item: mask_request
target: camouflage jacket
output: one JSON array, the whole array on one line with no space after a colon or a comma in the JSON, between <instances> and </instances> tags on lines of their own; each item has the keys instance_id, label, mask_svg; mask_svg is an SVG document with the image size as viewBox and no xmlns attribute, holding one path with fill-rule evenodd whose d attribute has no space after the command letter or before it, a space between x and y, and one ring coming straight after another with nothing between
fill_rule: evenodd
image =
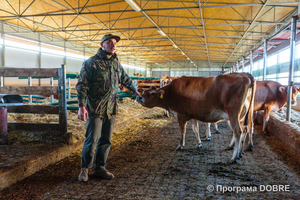
<instances>
[{"instance_id":1,"label":"camouflage jacket","mask_svg":"<svg viewBox=\"0 0 300 200\"><path fill-rule=\"evenodd\" d=\"M82 66L76 87L79 107L86 105L85 106L90 117L95 118L105 118L106 115L110 118L116 115L118 111L118 96L119 84L123 85L132 91L136 91L132 81L123 68L118 60L117 55L113 54L111 58L100 48L96 54L84 62Z\"/></svg>"}]
</instances>

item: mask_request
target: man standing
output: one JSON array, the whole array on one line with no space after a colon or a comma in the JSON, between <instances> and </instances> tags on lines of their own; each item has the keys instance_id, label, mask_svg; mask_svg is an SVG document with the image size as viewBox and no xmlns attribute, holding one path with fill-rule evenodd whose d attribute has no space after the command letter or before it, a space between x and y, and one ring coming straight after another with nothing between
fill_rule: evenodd
<instances>
[{"instance_id":1,"label":"man standing","mask_svg":"<svg viewBox=\"0 0 300 200\"><path fill-rule=\"evenodd\" d=\"M84 62L81 69L76 88L78 95L79 110L78 113L78 119L86 122L86 128L85 139L81 155L81 171L79 175L79 181L88 181L88 169L94 167L95 172L95 176L110 180L114 178L114 175L106 170L105 167L106 162L111 146L111 139L115 122L115 116L118 110L118 96L117 96L119 85L120 84L139 95L130 78L126 73L120 63L115 52L116 48L116 44L120 39L120 37L112 34L105 34L101 40L101 47L96 54Z\"/></svg>"}]
</instances>

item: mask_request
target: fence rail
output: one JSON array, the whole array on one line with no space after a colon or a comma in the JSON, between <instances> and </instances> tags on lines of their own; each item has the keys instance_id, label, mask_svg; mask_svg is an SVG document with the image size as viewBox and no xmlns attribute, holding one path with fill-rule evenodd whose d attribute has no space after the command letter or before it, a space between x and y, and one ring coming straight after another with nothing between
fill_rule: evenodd
<instances>
[{"instance_id":1,"label":"fence rail","mask_svg":"<svg viewBox=\"0 0 300 200\"><path fill-rule=\"evenodd\" d=\"M61 68L37 68L39 69L31 68L0 68L0 77L39 77L58 78L58 86L4 86L0 87L0 94L7 94L30 95L58 95L59 106L39 105L8 106L7 113L21 113L44 114L59 114L59 121L56 123L15 123L8 122L8 129L17 129L37 131L40 130L50 130L59 131L62 135L67 133L67 115L66 92L66 66L62 64Z\"/></svg>"}]
</instances>

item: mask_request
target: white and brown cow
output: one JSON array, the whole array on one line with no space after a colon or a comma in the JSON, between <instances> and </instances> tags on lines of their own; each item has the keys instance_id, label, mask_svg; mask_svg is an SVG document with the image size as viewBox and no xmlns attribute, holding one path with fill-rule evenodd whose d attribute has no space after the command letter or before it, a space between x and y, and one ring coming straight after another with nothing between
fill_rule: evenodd
<instances>
[{"instance_id":1,"label":"white and brown cow","mask_svg":"<svg viewBox=\"0 0 300 200\"><path fill-rule=\"evenodd\" d=\"M143 92L142 96L137 98L137 102L144 106L149 108L156 107L160 107L165 109L172 113L178 120L181 133L181 139L177 150L183 149L186 130L186 121L193 119L205 122L216 122L222 119L229 119L234 132L235 142L235 146L231 160L231 162L236 162L236 159L240 156L243 149L244 139L243 131L252 132L253 130L253 105L255 90L255 81L252 75L248 73L232 73L230 74L220 75L212 77L182 77L172 81L171 83L157 90L157 89L153 87ZM201 143L200 137L199 142Z\"/></svg>"}]
</instances>

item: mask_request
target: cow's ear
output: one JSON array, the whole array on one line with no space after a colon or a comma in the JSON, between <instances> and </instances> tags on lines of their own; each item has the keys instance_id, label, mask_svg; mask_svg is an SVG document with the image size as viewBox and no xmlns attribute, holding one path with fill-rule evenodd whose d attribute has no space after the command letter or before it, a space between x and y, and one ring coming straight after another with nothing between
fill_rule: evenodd
<instances>
[{"instance_id":1,"label":"cow's ear","mask_svg":"<svg viewBox=\"0 0 300 200\"><path fill-rule=\"evenodd\" d=\"M279 86L279 91L284 94L285 93L287 92L287 88L283 86L281 86L280 88Z\"/></svg>"},{"instance_id":2,"label":"cow's ear","mask_svg":"<svg viewBox=\"0 0 300 200\"><path fill-rule=\"evenodd\" d=\"M137 91L141 94L143 94L144 90L142 88L138 88Z\"/></svg>"},{"instance_id":3,"label":"cow's ear","mask_svg":"<svg viewBox=\"0 0 300 200\"><path fill-rule=\"evenodd\" d=\"M165 91L163 90L159 90L157 93L157 94L160 99L164 99L165 93Z\"/></svg>"}]
</instances>

